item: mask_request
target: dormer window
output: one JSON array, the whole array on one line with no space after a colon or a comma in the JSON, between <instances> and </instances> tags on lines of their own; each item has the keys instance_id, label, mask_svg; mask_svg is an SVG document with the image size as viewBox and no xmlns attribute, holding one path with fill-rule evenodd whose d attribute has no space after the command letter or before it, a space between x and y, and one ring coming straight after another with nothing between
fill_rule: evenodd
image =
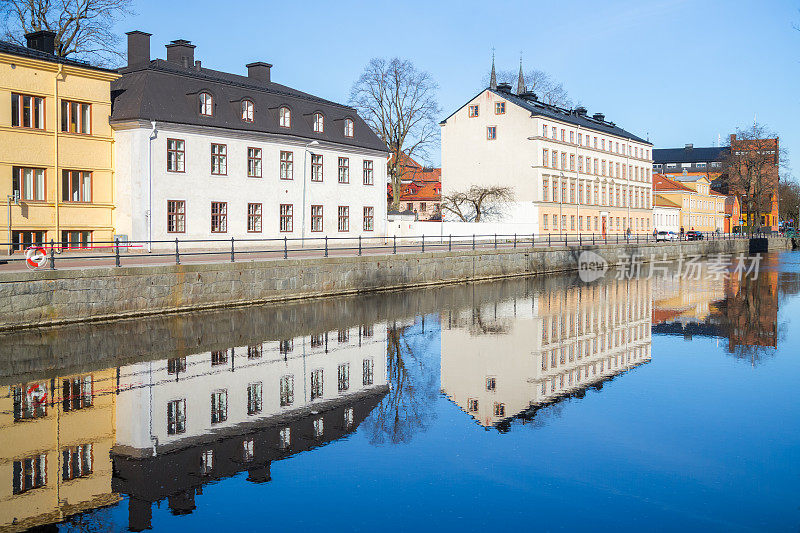
<instances>
[{"instance_id":1,"label":"dormer window","mask_svg":"<svg viewBox=\"0 0 800 533\"><path fill-rule=\"evenodd\" d=\"M352 119L347 118L344 122L344 135L347 137L353 137L354 133L354 123Z\"/></svg>"},{"instance_id":2,"label":"dormer window","mask_svg":"<svg viewBox=\"0 0 800 533\"><path fill-rule=\"evenodd\" d=\"M291 112L289 108L284 106L279 109L279 126L286 128L291 128Z\"/></svg>"},{"instance_id":3,"label":"dormer window","mask_svg":"<svg viewBox=\"0 0 800 533\"><path fill-rule=\"evenodd\" d=\"M242 111L241 117L243 121L248 122L254 122L254 105L252 101L248 100L243 100L241 103L241 113Z\"/></svg>"},{"instance_id":4,"label":"dormer window","mask_svg":"<svg viewBox=\"0 0 800 533\"><path fill-rule=\"evenodd\" d=\"M324 119L322 113L315 113L313 117L313 131L319 133L324 133Z\"/></svg>"},{"instance_id":5,"label":"dormer window","mask_svg":"<svg viewBox=\"0 0 800 533\"><path fill-rule=\"evenodd\" d=\"M213 99L212 95L206 92L202 92L199 96L199 111L201 115L208 116L213 116Z\"/></svg>"}]
</instances>

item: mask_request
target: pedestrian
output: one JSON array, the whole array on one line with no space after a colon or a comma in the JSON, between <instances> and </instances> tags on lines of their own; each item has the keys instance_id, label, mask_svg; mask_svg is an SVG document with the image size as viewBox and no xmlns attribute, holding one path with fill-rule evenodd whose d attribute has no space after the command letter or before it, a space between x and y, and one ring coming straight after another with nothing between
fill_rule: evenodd
<instances>
[{"instance_id":1,"label":"pedestrian","mask_svg":"<svg viewBox=\"0 0 800 533\"><path fill-rule=\"evenodd\" d=\"M657 238L657 230L654 226L653 232L653 236L655 241Z\"/></svg>"}]
</instances>

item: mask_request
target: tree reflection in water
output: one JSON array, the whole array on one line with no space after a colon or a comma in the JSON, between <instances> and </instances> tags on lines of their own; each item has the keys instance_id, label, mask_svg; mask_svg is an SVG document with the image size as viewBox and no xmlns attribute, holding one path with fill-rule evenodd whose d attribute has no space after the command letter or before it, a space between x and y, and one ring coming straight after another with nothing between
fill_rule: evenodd
<instances>
[{"instance_id":1,"label":"tree reflection in water","mask_svg":"<svg viewBox=\"0 0 800 533\"><path fill-rule=\"evenodd\" d=\"M387 379L390 390L383 400L372 412L362 425L368 433L372 444L383 444L387 442L394 444L410 442L415 433L427 430L435 417L435 412L432 406L439 393L439 367L429 358L432 354L438 357L440 336L437 317L433 320L428 316L426 330L426 318L422 317L421 321L411 326L394 323L387 326ZM431 323L435 324L434 328L429 327Z\"/></svg>"}]
</instances>

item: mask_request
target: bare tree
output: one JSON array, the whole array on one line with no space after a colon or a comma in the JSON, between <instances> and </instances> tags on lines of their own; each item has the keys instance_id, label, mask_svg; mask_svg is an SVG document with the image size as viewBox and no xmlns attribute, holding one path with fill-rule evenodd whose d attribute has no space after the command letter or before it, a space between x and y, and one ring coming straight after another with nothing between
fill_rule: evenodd
<instances>
[{"instance_id":1,"label":"bare tree","mask_svg":"<svg viewBox=\"0 0 800 533\"><path fill-rule=\"evenodd\" d=\"M536 93L539 100L549 105L565 108L571 108L573 103L566 90L561 83L552 78L549 74L543 71L534 69L524 73L524 79L527 90ZM496 72L496 78L498 83L508 83L515 87L518 79L518 73L510 70L501 70ZM490 79L490 72L483 77L483 88L488 87Z\"/></svg>"},{"instance_id":2,"label":"bare tree","mask_svg":"<svg viewBox=\"0 0 800 533\"><path fill-rule=\"evenodd\" d=\"M797 223L800 209L800 185L795 181L786 180L779 182L778 191L780 215L783 220L788 220L792 219L795 221L794 228L798 227Z\"/></svg>"},{"instance_id":3,"label":"bare tree","mask_svg":"<svg viewBox=\"0 0 800 533\"><path fill-rule=\"evenodd\" d=\"M351 89L350 102L390 150L391 157L387 166L392 185L392 207L396 209L400 202L402 178L409 170L404 164L408 158L425 156L428 150L436 145L439 132L437 117L440 111L436 98L437 85L428 72L420 71L408 60L396 58L391 59L373 58Z\"/></svg>"},{"instance_id":4,"label":"bare tree","mask_svg":"<svg viewBox=\"0 0 800 533\"><path fill-rule=\"evenodd\" d=\"M736 129L735 138L728 140L728 151L722 165L722 172L728 193L739 197L741 208L746 215L746 223L750 233L761 229L761 215L770 214L778 193L780 158L778 137L764 126L754 122L753 126L743 129Z\"/></svg>"},{"instance_id":5,"label":"bare tree","mask_svg":"<svg viewBox=\"0 0 800 533\"><path fill-rule=\"evenodd\" d=\"M24 35L31 32L46 30L55 32L56 55L63 57L73 57L108 65L117 62L122 55L117 48L119 37L114 30L115 21L131 13L132 0L0 0L0 15L4 22L5 39L24 45Z\"/></svg>"},{"instance_id":6,"label":"bare tree","mask_svg":"<svg viewBox=\"0 0 800 533\"><path fill-rule=\"evenodd\" d=\"M499 217L508 203L514 201L514 193L512 187L502 186L483 186L473 185L466 191L458 191L442 195L442 210L453 214L462 221L471 222L479 222L483 219L490 219Z\"/></svg>"}]
</instances>

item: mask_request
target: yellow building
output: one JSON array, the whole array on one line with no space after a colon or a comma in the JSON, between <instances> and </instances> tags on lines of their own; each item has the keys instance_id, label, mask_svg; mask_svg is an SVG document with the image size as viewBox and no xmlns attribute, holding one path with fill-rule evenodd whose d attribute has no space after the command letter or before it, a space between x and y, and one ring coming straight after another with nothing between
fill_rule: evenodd
<instances>
[{"instance_id":1,"label":"yellow building","mask_svg":"<svg viewBox=\"0 0 800 533\"><path fill-rule=\"evenodd\" d=\"M705 232L723 231L725 227L725 202L726 196L710 189L710 181L706 173L686 173L681 175L675 175L670 177L660 174L653 174L653 187L654 193L680 207L680 226L686 230L695 230Z\"/></svg>"},{"instance_id":2,"label":"yellow building","mask_svg":"<svg viewBox=\"0 0 800 533\"><path fill-rule=\"evenodd\" d=\"M119 76L116 72L53 55L53 32L41 31L28 35L28 48L0 40L0 183L3 226L0 230L0 242L15 243L14 249L21 249L34 242L69 242L72 248L98 241L108 241L112 239L113 181L112 159L113 139L109 119L111 110L110 83Z\"/></svg>"},{"instance_id":3,"label":"yellow building","mask_svg":"<svg viewBox=\"0 0 800 533\"><path fill-rule=\"evenodd\" d=\"M54 377L2 387L0 397L0 484L0 532L22 531L32 527L59 522L76 513L116 503L121 499L111 490L112 474L110 451L115 442L116 396L115 391L116 369L108 369L92 373Z\"/></svg>"}]
</instances>

